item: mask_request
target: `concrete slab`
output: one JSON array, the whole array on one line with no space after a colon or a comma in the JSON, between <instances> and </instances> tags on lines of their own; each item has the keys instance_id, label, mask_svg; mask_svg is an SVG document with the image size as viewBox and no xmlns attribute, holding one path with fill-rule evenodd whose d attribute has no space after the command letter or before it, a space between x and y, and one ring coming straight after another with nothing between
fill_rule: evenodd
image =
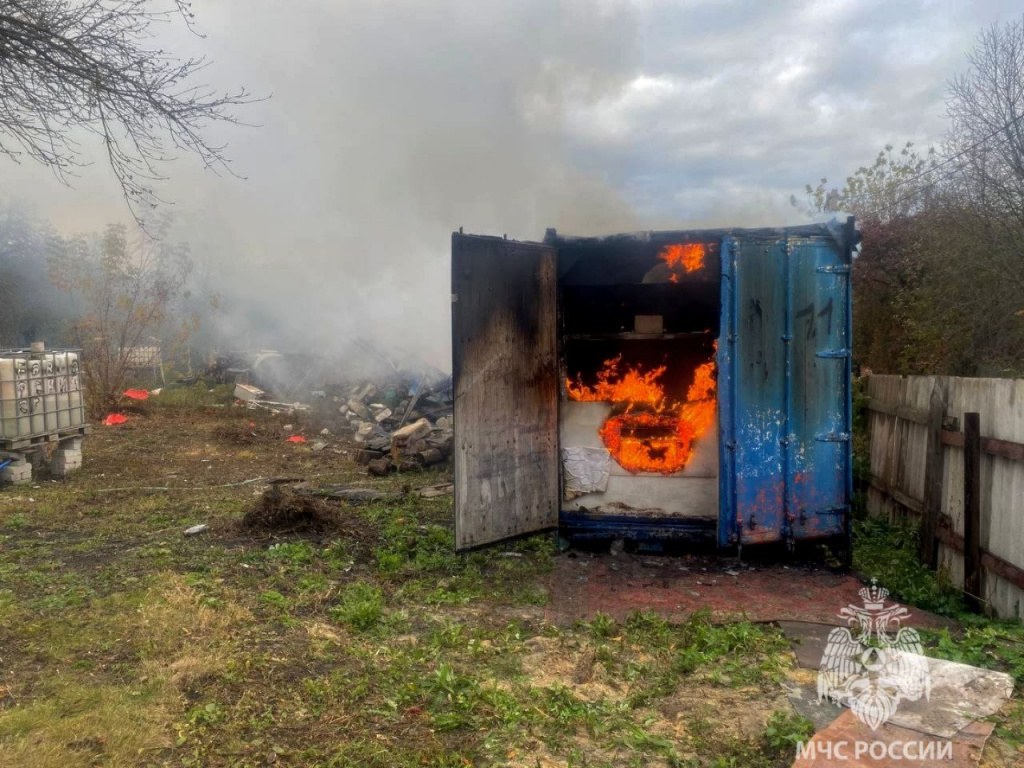
<instances>
[{"instance_id":1,"label":"concrete slab","mask_svg":"<svg viewBox=\"0 0 1024 768\"><path fill-rule=\"evenodd\" d=\"M914 701L901 701L895 713L889 720L891 724L908 728L942 738L951 738L973 721L987 717L998 711L1012 695L1014 684L1011 675L944 660L929 658L930 697ZM781 621L779 625L795 650L799 667L807 670L818 669L822 660L828 633L832 628L821 624Z\"/></svg>"},{"instance_id":2,"label":"concrete slab","mask_svg":"<svg viewBox=\"0 0 1024 768\"><path fill-rule=\"evenodd\" d=\"M816 675L812 673L804 679L793 679L783 683L790 704L796 713L811 720L814 725L816 732L826 728L845 711L844 707L834 703L827 699L819 700L817 690ZM807 676L807 669L802 672Z\"/></svg>"},{"instance_id":3,"label":"concrete slab","mask_svg":"<svg viewBox=\"0 0 1024 768\"><path fill-rule=\"evenodd\" d=\"M929 658L928 662L931 685L930 698L916 701L902 701L888 723L939 737L951 738L970 723L996 713L1012 696L1015 680L1008 674L974 667L950 661Z\"/></svg>"},{"instance_id":4,"label":"concrete slab","mask_svg":"<svg viewBox=\"0 0 1024 768\"><path fill-rule=\"evenodd\" d=\"M835 625L806 622L786 621L778 621L779 627L790 643L796 656L798 665L805 669L819 669L827 643L829 633Z\"/></svg>"},{"instance_id":5,"label":"concrete slab","mask_svg":"<svg viewBox=\"0 0 1024 768\"><path fill-rule=\"evenodd\" d=\"M896 765L908 768L971 768L978 765L986 742L995 727L993 723L973 722L949 739L922 734L913 730L888 723L873 731L850 711L846 711L829 726L815 735L810 742L811 754L798 755L792 768L835 768L838 764L848 768L891 768Z\"/></svg>"}]
</instances>

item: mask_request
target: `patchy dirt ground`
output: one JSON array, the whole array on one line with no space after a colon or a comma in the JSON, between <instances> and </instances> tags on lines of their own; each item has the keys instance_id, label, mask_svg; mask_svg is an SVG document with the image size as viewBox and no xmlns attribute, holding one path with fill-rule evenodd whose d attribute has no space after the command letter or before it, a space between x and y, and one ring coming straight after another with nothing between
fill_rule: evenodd
<instances>
[{"instance_id":1,"label":"patchy dirt ground","mask_svg":"<svg viewBox=\"0 0 1024 768\"><path fill-rule=\"evenodd\" d=\"M461 557L452 552L451 497L425 499L411 494L358 506L271 490L273 479L400 491L447 481L444 471L370 478L348 458L353 447L332 436L323 450L285 442L284 421L230 408L152 406L134 413L126 426L100 429L85 442L85 467L74 479L0 490L0 764L24 766L468 766L789 766L793 739L808 735L808 725L792 714L782 693L793 659L777 628L744 622L716 627L701 613L676 626L650 614L617 621L600 614L587 622L559 628L544 622L555 547L547 536ZM185 527L207 523L203 534L185 537Z\"/></svg>"}]
</instances>

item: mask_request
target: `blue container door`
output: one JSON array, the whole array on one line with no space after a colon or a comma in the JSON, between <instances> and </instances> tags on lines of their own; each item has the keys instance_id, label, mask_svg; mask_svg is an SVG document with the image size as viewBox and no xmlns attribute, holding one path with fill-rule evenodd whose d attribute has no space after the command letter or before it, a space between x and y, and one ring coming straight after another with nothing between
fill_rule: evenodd
<instances>
[{"instance_id":1,"label":"blue container door","mask_svg":"<svg viewBox=\"0 0 1024 768\"><path fill-rule=\"evenodd\" d=\"M850 273L844 252L834 241L822 238L790 238L789 243L792 330L790 432L787 486L788 527L783 533L796 539L843 535L849 510L847 485L851 432L847 411L847 399L849 391L850 332L848 293Z\"/></svg>"},{"instance_id":2,"label":"blue container door","mask_svg":"<svg viewBox=\"0 0 1024 768\"><path fill-rule=\"evenodd\" d=\"M721 546L821 537L845 532L849 434L847 409L849 338L847 290L849 274L839 245L827 238L727 239L722 242L722 329L719 345L721 459L719 541Z\"/></svg>"}]
</instances>

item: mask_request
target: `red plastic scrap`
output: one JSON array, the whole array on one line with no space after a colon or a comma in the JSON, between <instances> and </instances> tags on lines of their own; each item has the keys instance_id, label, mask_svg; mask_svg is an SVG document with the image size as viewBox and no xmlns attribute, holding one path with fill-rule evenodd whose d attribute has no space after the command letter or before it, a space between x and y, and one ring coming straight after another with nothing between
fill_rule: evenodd
<instances>
[{"instance_id":1,"label":"red plastic scrap","mask_svg":"<svg viewBox=\"0 0 1024 768\"><path fill-rule=\"evenodd\" d=\"M139 401L147 400L149 397L149 391L142 389L128 389L123 393L125 397Z\"/></svg>"},{"instance_id":2,"label":"red plastic scrap","mask_svg":"<svg viewBox=\"0 0 1024 768\"><path fill-rule=\"evenodd\" d=\"M103 425L110 426L122 424L128 421L128 417L122 414L113 413L108 415L102 422Z\"/></svg>"},{"instance_id":3,"label":"red plastic scrap","mask_svg":"<svg viewBox=\"0 0 1024 768\"><path fill-rule=\"evenodd\" d=\"M300 435L292 435L286 439L286 442L293 443L303 443L307 441L305 437Z\"/></svg>"}]
</instances>

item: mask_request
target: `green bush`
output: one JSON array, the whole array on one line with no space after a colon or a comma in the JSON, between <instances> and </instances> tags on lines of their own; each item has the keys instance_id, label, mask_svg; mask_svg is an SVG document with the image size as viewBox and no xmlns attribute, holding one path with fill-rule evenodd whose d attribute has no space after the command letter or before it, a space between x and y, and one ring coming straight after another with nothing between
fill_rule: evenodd
<instances>
[{"instance_id":1,"label":"green bush","mask_svg":"<svg viewBox=\"0 0 1024 768\"><path fill-rule=\"evenodd\" d=\"M966 608L960 592L953 587L943 573L935 573L919 561L919 528L909 522L893 526L878 517L854 522L854 568L869 578L876 579L880 585L888 589L893 598L933 612L949 616L956 616L965 612Z\"/></svg>"}]
</instances>

